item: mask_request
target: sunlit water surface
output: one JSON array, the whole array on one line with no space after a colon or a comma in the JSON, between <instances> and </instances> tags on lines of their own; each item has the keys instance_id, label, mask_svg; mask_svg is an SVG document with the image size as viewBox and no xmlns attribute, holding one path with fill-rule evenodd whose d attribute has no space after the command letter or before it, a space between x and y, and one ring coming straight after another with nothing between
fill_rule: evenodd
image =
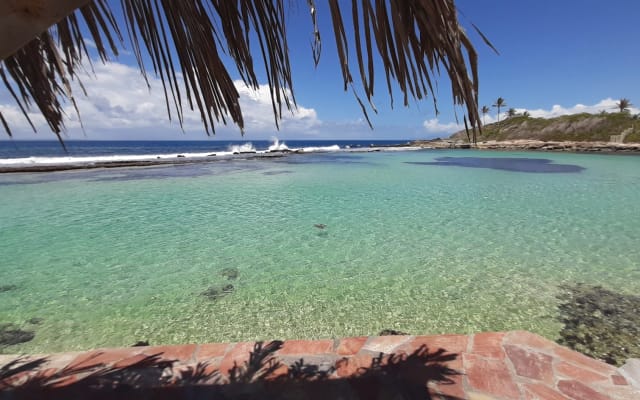
<instances>
[{"instance_id":1,"label":"sunlit water surface","mask_svg":"<svg viewBox=\"0 0 640 400\"><path fill-rule=\"evenodd\" d=\"M394 329L413 334L460 333L525 329L556 339L561 326L557 319L558 285L583 281L627 293L640 293L640 156L453 151L389 152L385 153L294 155L277 160L245 160L181 166L0 176L0 255L0 285L16 285L16 289L0 292L0 321L36 332L33 341L0 349L4 353L61 351L106 346L126 346L145 339L153 344L332 337L376 334L383 329ZM213 300L201 294L210 287L221 288L233 284L232 291ZM566 171L537 171L534 164L574 166ZM227 268L237 269L238 277L231 280L221 274ZM494 158L546 159L551 161L498 160ZM515 163L525 168L496 168Z\"/></svg>"}]
</instances>

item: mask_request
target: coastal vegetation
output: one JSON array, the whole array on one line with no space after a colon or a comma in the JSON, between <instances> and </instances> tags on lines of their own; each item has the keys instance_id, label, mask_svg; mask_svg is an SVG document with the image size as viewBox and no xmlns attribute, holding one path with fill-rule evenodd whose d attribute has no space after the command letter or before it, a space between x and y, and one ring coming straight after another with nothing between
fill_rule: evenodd
<instances>
[{"instance_id":1,"label":"coastal vegetation","mask_svg":"<svg viewBox=\"0 0 640 400\"><path fill-rule=\"evenodd\" d=\"M506 107L506 105L507 105L505 101L502 97L498 97L498 98L492 106L492 107L497 108L497 116L498 124L500 121L500 111L502 107Z\"/></svg>"},{"instance_id":2,"label":"coastal vegetation","mask_svg":"<svg viewBox=\"0 0 640 400\"><path fill-rule=\"evenodd\" d=\"M630 106L632 106L632 105L629 99L625 98L621 98L616 104L616 105L621 113L624 112L628 111Z\"/></svg>"},{"instance_id":3,"label":"coastal vegetation","mask_svg":"<svg viewBox=\"0 0 640 400\"><path fill-rule=\"evenodd\" d=\"M483 126L482 133L478 137L478 141L486 141L493 140L497 141L525 139L547 141L599 141L610 142L611 136L624 134L623 143L631 143L640 142L640 120L637 116L627 112L591 114L585 113L561 116L553 118L534 118L528 115L515 115L498 122ZM451 135L451 139L460 140L467 140L465 132L461 131Z\"/></svg>"},{"instance_id":4,"label":"coastal vegetation","mask_svg":"<svg viewBox=\"0 0 640 400\"><path fill-rule=\"evenodd\" d=\"M490 112L490 108L488 106L484 105L481 110L481 111L483 115L483 125L486 125L486 115Z\"/></svg>"}]
</instances>

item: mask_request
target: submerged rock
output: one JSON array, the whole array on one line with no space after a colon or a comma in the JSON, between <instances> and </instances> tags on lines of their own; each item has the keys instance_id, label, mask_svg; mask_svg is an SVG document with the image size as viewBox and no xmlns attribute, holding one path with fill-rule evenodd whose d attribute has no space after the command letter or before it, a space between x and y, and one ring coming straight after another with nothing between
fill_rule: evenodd
<instances>
[{"instance_id":1,"label":"submerged rock","mask_svg":"<svg viewBox=\"0 0 640 400\"><path fill-rule=\"evenodd\" d=\"M17 286L13 284L8 284L10 285L0 285L0 293L6 292L10 291L18 289L17 288Z\"/></svg>"},{"instance_id":2,"label":"submerged rock","mask_svg":"<svg viewBox=\"0 0 640 400\"><path fill-rule=\"evenodd\" d=\"M131 347L144 347L149 346L149 341L145 341L147 340L143 341L138 341Z\"/></svg>"},{"instance_id":3,"label":"submerged rock","mask_svg":"<svg viewBox=\"0 0 640 400\"><path fill-rule=\"evenodd\" d=\"M208 289L201 293L201 295L206 297L210 300L214 301L222 297L231 293L235 290L234 285L229 284L222 286L212 286L208 288Z\"/></svg>"},{"instance_id":4,"label":"submerged rock","mask_svg":"<svg viewBox=\"0 0 640 400\"><path fill-rule=\"evenodd\" d=\"M558 297L562 302L559 306L559 320L564 323L558 342L586 355L602 360L610 364L620 366L628 359L640 357L640 296L630 295L614 292L599 286L594 286L582 284L560 286L562 291Z\"/></svg>"},{"instance_id":5,"label":"submerged rock","mask_svg":"<svg viewBox=\"0 0 640 400\"><path fill-rule=\"evenodd\" d=\"M27 320L27 323L34 325L39 325L43 322L43 318L35 317L34 317Z\"/></svg>"},{"instance_id":6,"label":"submerged rock","mask_svg":"<svg viewBox=\"0 0 640 400\"><path fill-rule=\"evenodd\" d=\"M239 273L237 268L229 267L230 268L225 268L219 273L224 277L225 277L230 280L234 280L238 278Z\"/></svg>"},{"instance_id":7,"label":"submerged rock","mask_svg":"<svg viewBox=\"0 0 640 400\"><path fill-rule=\"evenodd\" d=\"M394 335L405 336L409 334L403 332L391 329L384 329L377 335L380 336L396 336Z\"/></svg>"},{"instance_id":8,"label":"submerged rock","mask_svg":"<svg viewBox=\"0 0 640 400\"><path fill-rule=\"evenodd\" d=\"M18 328L13 324L8 323L6 324L0 324L0 347L10 346L31 341L35 337L35 333L32 331L26 331Z\"/></svg>"}]
</instances>

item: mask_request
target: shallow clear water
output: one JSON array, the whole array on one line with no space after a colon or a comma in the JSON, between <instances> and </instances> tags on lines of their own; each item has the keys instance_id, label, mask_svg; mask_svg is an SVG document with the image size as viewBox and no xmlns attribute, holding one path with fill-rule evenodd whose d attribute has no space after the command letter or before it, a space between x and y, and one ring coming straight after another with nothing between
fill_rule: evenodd
<instances>
[{"instance_id":1,"label":"shallow clear water","mask_svg":"<svg viewBox=\"0 0 640 400\"><path fill-rule=\"evenodd\" d=\"M375 334L386 327L414 334L451 333L527 329L555 339L560 328L555 307L558 284L576 282L599 284L626 293L640 293L640 157L598 155L459 151L422 151L384 153L295 155L276 160L241 160L196 165L0 176L0 285L15 284L17 289L0 293L0 323L11 323L36 333L33 341L0 349L7 353L74 350L102 346L128 346L141 339L157 344L265 339L316 338ZM541 158L585 168L576 172L537 173L453 165L425 165L443 157ZM200 294L208 288L233 284L235 291L214 301ZM237 268L239 277L232 281L221 275L223 268ZM43 318L39 326L26 322L33 317Z\"/></svg>"}]
</instances>

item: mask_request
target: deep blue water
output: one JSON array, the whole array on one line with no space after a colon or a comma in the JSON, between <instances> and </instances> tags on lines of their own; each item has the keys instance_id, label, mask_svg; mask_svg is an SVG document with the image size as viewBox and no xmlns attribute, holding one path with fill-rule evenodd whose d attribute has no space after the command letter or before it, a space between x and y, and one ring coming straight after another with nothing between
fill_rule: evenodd
<instances>
[{"instance_id":1,"label":"deep blue water","mask_svg":"<svg viewBox=\"0 0 640 400\"><path fill-rule=\"evenodd\" d=\"M65 142L67 154L58 141L0 141L0 159L31 157L87 156L132 155L163 154L174 153L192 153L224 151L233 145L239 145L250 142L254 145L257 150L266 150L272 142L264 140L253 141L245 140L224 141L220 140L192 141L86 141L70 140ZM291 148L332 146L337 144L342 148L347 146L356 147L367 147L371 145L380 146L396 144L404 144L408 140L396 140L285 140L286 145Z\"/></svg>"}]
</instances>

